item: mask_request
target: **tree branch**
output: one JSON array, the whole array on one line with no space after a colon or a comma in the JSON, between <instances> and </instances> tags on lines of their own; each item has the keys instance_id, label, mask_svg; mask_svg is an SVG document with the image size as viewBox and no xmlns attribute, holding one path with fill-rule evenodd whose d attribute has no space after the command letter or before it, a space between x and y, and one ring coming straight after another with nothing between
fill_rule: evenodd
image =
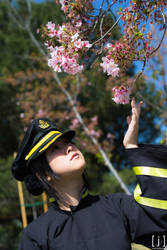
<instances>
[{"instance_id":1,"label":"tree branch","mask_svg":"<svg viewBox=\"0 0 167 250\"><path fill-rule=\"evenodd\" d=\"M22 18L20 17L15 9L12 4L12 2L11 2L8 0L7 0L8 4L8 6L10 10L8 13L11 18L12 20L13 18L13 21L20 27L18 28L24 29L24 22Z\"/></svg>"},{"instance_id":2,"label":"tree branch","mask_svg":"<svg viewBox=\"0 0 167 250\"><path fill-rule=\"evenodd\" d=\"M93 45L100 41L104 38L105 38L105 37L117 24L120 20L121 16L117 19L117 20L107 32L100 38L94 42L93 41L92 46L95 46Z\"/></svg>"},{"instance_id":3,"label":"tree branch","mask_svg":"<svg viewBox=\"0 0 167 250\"><path fill-rule=\"evenodd\" d=\"M31 22L32 16L32 11L31 4L31 0L26 0L27 7L29 15L26 20L25 25L25 26L29 27Z\"/></svg>"},{"instance_id":4,"label":"tree branch","mask_svg":"<svg viewBox=\"0 0 167 250\"><path fill-rule=\"evenodd\" d=\"M167 28L166 21L166 16L162 13L163 18L164 22L164 31L161 39L157 47L152 51L150 55L153 55L160 47L165 37L166 32Z\"/></svg>"},{"instance_id":5,"label":"tree branch","mask_svg":"<svg viewBox=\"0 0 167 250\"><path fill-rule=\"evenodd\" d=\"M76 106L77 102L77 98L80 90L80 86L81 82L80 84L80 78L78 73L76 76L76 81L77 81L76 85L76 89L75 94L73 99Z\"/></svg>"}]
</instances>

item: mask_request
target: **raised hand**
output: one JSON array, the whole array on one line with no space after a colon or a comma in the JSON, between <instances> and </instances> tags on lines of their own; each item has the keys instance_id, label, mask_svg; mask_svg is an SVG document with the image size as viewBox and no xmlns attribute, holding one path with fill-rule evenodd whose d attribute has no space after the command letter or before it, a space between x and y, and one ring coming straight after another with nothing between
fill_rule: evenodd
<instances>
[{"instance_id":1,"label":"raised hand","mask_svg":"<svg viewBox=\"0 0 167 250\"><path fill-rule=\"evenodd\" d=\"M124 137L123 144L125 148L133 148L138 147L137 143L138 137L139 117L140 117L141 106L143 102L141 100L137 105L135 99L136 98L132 98L131 105L131 111L132 115L127 117L128 129Z\"/></svg>"}]
</instances>

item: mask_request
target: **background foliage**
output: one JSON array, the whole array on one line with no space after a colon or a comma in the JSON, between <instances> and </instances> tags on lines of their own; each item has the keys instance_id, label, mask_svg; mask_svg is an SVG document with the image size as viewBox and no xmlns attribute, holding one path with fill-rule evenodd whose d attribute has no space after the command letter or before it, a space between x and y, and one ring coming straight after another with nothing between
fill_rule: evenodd
<instances>
[{"instance_id":1,"label":"background foliage","mask_svg":"<svg viewBox=\"0 0 167 250\"><path fill-rule=\"evenodd\" d=\"M104 164L103 160L96 148L91 142L89 138L75 120L75 116L67 100L61 90L56 83L52 73L48 67L43 57L33 42L27 31L17 24L10 15L10 10L8 1L0 1L0 43L1 47L0 60L0 66L1 70L0 79L0 139L0 201L1 205L0 222L0 250L17 249L18 241L22 227L16 181L11 177L10 167L13 160L13 153L17 151L20 139L31 119L43 116L47 116L58 124L58 126L68 128L75 128L77 133L77 145L82 149L87 161L87 169L92 189L92 193L99 193L104 194L122 191L119 184ZM68 76L63 73L59 74L63 85L75 99L77 107L83 118L86 125L94 134L104 149L114 166L118 171L123 180L131 191L135 185L135 177L128 165L122 144L123 137L127 127L126 122L126 117L130 111L130 106L115 105L112 100L111 90L115 83L112 79L107 77L98 70L90 68L78 77L80 78ZM139 79L136 85L136 97L138 101L141 97L144 101L140 123L140 133L139 142L152 143L160 140L160 126L165 119L166 89L162 90L164 83L158 89L156 86L159 69L155 73L150 64L150 78L143 77ZM64 19L60 10L55 3L56 2L51 0L38 3L33 2L32 9L31 30L42 48L43 46L41 39L36 32L37 28L51 20L57 23L62 23ZM20 19L24 18L28 15L25 1L18 1L15 7L20 15ZM42 206L34 208L27 208L28 222L32 220L42 212ZM131 81L134 76L135 68L133 64L122 77L121 81ZM33 203L41 200L41 197L33 198L24 190L26 203ZM120 36L121 32L118 27L112 36ZM158 55L154 60L159 60L163 68L162 61ZM160 68L162 78L165 73ZM121 84L120 79L117 84Z\"/></svg>"}]
</instances>

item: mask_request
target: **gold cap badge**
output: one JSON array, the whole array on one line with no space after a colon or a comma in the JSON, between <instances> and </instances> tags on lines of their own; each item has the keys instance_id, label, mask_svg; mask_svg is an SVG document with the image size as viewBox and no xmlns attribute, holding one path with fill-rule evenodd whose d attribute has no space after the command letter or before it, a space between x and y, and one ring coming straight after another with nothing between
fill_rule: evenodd
<instances>
[{"instance_id":1,"label":"gold cap badge","mask_svg":"<svg viewBox=\"0 0 167 250\"><path fill-rule=\"evenodd\" d=\"M49 127L50 125L47 121L41 120L39 120L38 125L40 128L45 129Z\"/></svg>"}]
</instances>

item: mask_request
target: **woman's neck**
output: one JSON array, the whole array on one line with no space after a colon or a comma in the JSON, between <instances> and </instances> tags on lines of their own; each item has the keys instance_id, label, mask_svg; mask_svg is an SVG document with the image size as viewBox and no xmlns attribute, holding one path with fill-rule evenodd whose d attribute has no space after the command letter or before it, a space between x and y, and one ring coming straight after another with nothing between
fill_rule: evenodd
<instances>
[{"instance_id":1,"label":"woman's neck","mask_svg":"<svg viewBox=\"0 0 167 250\"><path fill-rule=\"evenodd\" d=\"M58 204L60 208L60 209L67 210L71 210L70 207L71 206L76 206L79 204L81 196L81 191L83 187L84 184L82 176L80 177L82 178L77 178L76 180L64 181L65 180L60 181L59 185L55 185L58 187L56 189L60 198L59 202L58 200Z\"/></svg>"}]
</instances>

